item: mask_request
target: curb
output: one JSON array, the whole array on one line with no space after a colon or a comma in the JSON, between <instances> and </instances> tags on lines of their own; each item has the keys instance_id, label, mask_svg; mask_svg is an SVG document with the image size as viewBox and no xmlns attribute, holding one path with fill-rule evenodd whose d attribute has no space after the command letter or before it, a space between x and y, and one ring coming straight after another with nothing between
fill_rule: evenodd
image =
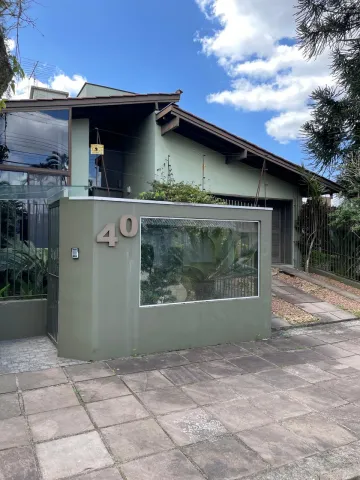
<instances>
[{"instance_id":1,"label":"curb","mask_svg":"<svg viewBox=\"0 0 360 480\"><path fill-rule=\"evenodd\" d=\"M292 329L304 328L318 326L328 325L342 323L355 321L359 321L360 320L359 316L358 318L348 319L341 319L334 321L324 321L314 322L297 325L293 325L281 327L271 327L271 330L275 332L278 331L284 331Z\"/></svg>"}]
</instances>

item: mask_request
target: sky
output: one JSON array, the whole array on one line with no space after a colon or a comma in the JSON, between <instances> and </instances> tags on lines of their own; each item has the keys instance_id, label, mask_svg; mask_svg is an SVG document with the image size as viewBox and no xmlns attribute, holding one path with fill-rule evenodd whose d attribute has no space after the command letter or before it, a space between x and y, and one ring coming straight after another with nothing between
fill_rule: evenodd
<instances>
[{"instance_id":1,"label":"sky","mask_svg":"<svg viewBox=\"0 0 360 480\"><path fill-rule=\"evenodd\" d=\"M183 90L180 106L196 115L293 162L310 165L299 139L299 128L309 117L308 99L313 89L320 85L331 84L327 51L315 61L306 61L295 43L294 8L290 0L170 0L43 0L34 3L29 13L36 23L36 28L29 27L21 30L19 40L21 57L25 59L27 73L33 60L48 65L39 76L42 84L76 95L85 81L140 93L173 92L179 89ZM17 85L16 98L28 97L28 79Z\"/></svg>"}]
</instances>

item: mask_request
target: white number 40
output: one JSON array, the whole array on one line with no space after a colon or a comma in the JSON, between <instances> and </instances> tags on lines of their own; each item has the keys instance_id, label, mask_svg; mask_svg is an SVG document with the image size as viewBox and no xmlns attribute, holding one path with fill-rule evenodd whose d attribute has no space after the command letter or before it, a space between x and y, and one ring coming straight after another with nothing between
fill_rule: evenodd
<instances>
[{"instance_id":1,"label":"white number 40","mask_svg":"<svg viewBox=\"0 0 360 480\"><path fill-rule=\"evenodd\" d=\"M109 223L100 231L96 238L97 243L107 243L109 247L115 247L118 242L118 238L116 235L116 228L115 223ZM133 216L129 215L125 215L120 218L119 229L120 233L125 237L133 237L137 234L138 228L138 223L137 219ZM127 229L127 225L128 221L132 224L130 230Z\"/></svg>"}]
</instances>

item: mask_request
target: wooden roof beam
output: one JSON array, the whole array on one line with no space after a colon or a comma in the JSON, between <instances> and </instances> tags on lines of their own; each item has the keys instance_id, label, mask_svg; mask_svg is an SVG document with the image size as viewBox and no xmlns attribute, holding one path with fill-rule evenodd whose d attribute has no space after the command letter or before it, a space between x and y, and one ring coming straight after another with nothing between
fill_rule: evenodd
<instances>
[{"instance_id":1,"label":"wooden roof beam","mask_svg":"<svg viewBox=\"0 0 360 480\"><path fill-rule=\"evenodd\" d=\"M169 132L174 130L178 128L180 124L180 121L178 116L176 116L174 117L161 126L161 134L162 136Z\"/></svg>"}]
</instances>

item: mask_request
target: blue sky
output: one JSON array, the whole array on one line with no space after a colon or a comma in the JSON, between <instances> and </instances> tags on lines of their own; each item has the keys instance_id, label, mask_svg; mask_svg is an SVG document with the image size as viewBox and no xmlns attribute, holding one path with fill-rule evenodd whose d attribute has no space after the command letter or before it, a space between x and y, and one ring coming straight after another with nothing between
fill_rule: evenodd
<instances>
[{"instance_id":1,"label":"blue sky","mask_svg":"<svg viewBox=\"0 0 360 480\"><path fill-rule=\"evenodd\" d=\"M256 18L263 13L262 2L266 5L264 0L198 0L105 0L101 3L94 0L43 0L31 9L30 14L36 21L37 29L28 28L20 31L20 56L55 65L68 77L78 74L92 82L137 92L172 92L179 88L183 90L181 107L244 138L292 161L299 163L307 161L298 141L289 139L295 137L299 122L307 116L303 90L301 99L294 101L302 84L286 77L300 67L294 51L279 52L278 45L293 45L286 18L276 19L280 27L275 31L270 24L274 19L269 18L268 35L266 31L267 18ZM281 98L277 97L284 84L283 80L274 80L279 73L284 74L288 88ZM266 127L266 122L275 117L275 127ZM252 26L258 24L262 31L256 32ZM289 132L283 139L281 131ZM263 69L272 71L264 76ZM317 70L311 78L320 76ZM279 4L289 0L275 0ZM285 57L291 53L290 63ZM249 3L244 14L244 4Z\"/></svg>"}]
</instances>

